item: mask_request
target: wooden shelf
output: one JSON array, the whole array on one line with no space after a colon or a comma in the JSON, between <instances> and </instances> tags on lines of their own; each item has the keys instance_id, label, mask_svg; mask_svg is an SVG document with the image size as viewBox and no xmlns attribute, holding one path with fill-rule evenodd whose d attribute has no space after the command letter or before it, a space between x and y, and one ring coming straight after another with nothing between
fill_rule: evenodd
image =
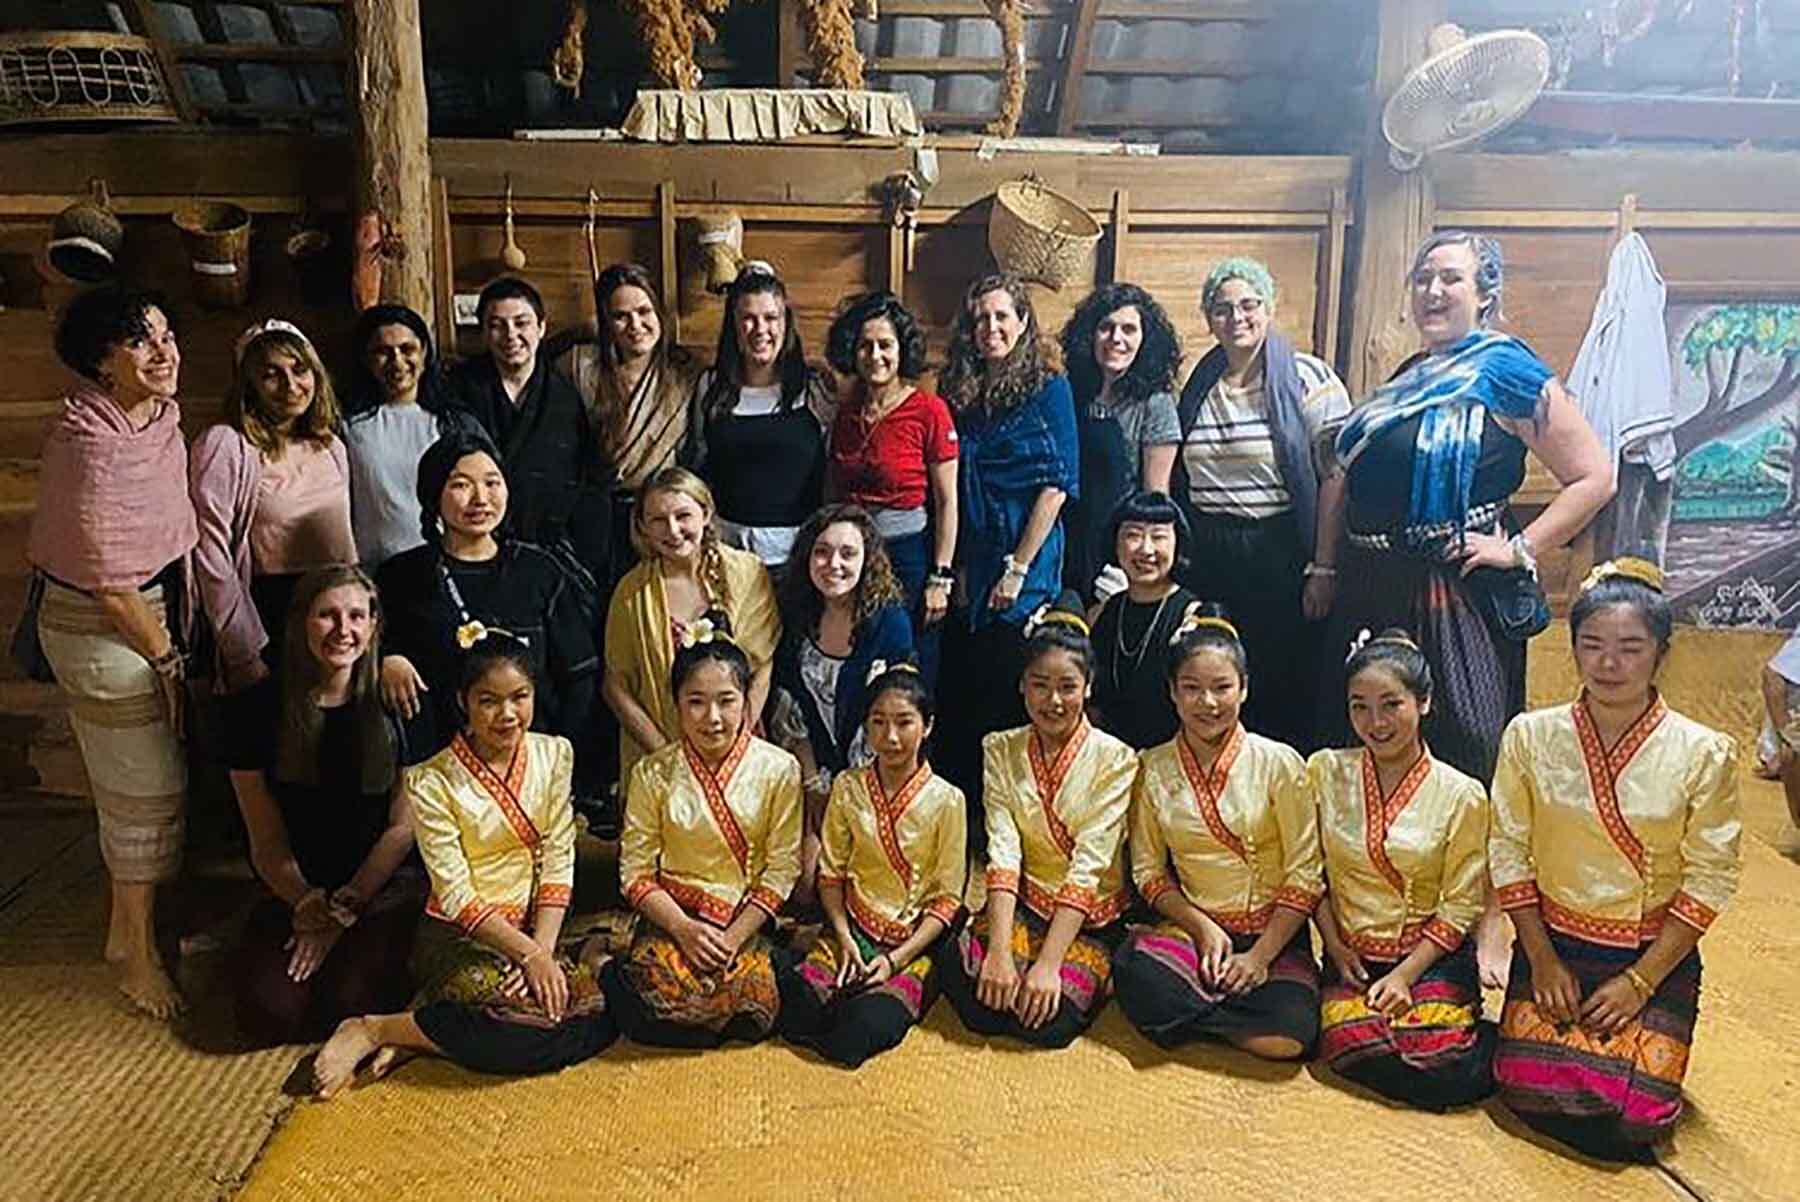
<instances>
[{"instance_id":1,"label":"wooden shelf","mask_svg":"<svg viewBox=\"0 0 1800 1202\"><path fill-rule=\"evenodd\" d=\"M920 121L928 127L943 126L964 128L971 127L982 127L995 120L998 114L994 112L974 114L944 111L929 111L918 114Z\"/></svg>"},{"instance_id":2,"label":"wooden shelf","mask_svg":"<svg viewBox=\"0 0 1800 1202\"><path fill-rule=\"evenodd\" d=\"M1237 118L1216 114L1203 117L1175 117L1162 113L1133 115L1128 113L1076 119L1075 127L1082 130L1105 129L1196 129L1229 128L1243 124Z\"/></svg>"},{"instance_id":3,"label":"wooden shelf","mask_svg":"<svg viewBox=\"0 0 1800 1202\"><path fill-rule=\"evenodd\" d=\"M1161 19L1196 22L1203 21L1264 22L1274 19L1279 15L1266 0L1215 0L1211 2L1184 2L1180 0L1101 0L1098 16L1102 19L1139 20Z\"/></svg>"},{"instance_id":4,"label":"wooden shelf","mask_svg":"<svg viewBox=\"0 0 1800 1202\"><path fill-rule=\"evenodd\" d=\"M1255 63L1237 63L1202 65L1184 59L1148 59L1122 60L1090 60L1085 67L1086 76L1124 76L1147 75L1174 76L1189 78L1212 78L1239 79L1267 73Z\"/></svg>"},{"instance_id":5,"label":"wooden shelf","mask_svg":"<svg viewBox=\"0 0 1800 1202\"><path fill-rule=\"evenodd\" d=\"M877 58L868 66L869 72L885 74L925 74L930 75L966 73L1000 75L1004 69L1004 59L997 56L990 58L965 58L943 57L917 58ZM1040 70L1048 64L1043 60L1027 60L1027 70Z\"/></svg>"},{"instance_id":6,"label":"wooden shelf","mask_svg":"<svg viewBox=\"0 0 1800 1202\"><path fill-rule=\"evenodd\" d=\"M898 16L917 16L937 18L972 17L990 17L990 11L982 0L882 0L879 11L883 18ZM1049 3L1045 0L1028 0L1023 12L1027 19L1057 18L1066 14L1068 5Z\"/></svg>"},{"instance_id":7,"label":"wooden shelf","mask_svg":"<svg viewBox=\"0 0 1800 1202\"><path fill-rule=\"evenodd\" d=\"M343 48L294 46L271 43L249 44L207 44L176 44L175 51L177 59L182 62L318 64L340 65L346 60Z\"/></svg>"}]
</instances>

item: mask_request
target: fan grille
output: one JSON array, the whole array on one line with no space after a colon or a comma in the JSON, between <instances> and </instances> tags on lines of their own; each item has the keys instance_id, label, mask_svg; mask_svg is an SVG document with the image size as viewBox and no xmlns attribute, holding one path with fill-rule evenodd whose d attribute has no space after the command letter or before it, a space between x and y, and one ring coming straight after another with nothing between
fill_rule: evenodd
<instances>
[{"instance_id":1,"label":"fan grille","mask_svg":"<svg viewBox=\"0 0 1800 1202\"><path fill-rule=\"evenodd\" d=\"M1383 109L1383 132L1390 144L1400 151L1417 154L1448 149L1474 141L1516 120L1534 102L1548 78L1550 65L1549 47L1536 35L1527 31L1501 31L1473 37L1423 63L1408 76Z\"/></svg>"}]
</instances>

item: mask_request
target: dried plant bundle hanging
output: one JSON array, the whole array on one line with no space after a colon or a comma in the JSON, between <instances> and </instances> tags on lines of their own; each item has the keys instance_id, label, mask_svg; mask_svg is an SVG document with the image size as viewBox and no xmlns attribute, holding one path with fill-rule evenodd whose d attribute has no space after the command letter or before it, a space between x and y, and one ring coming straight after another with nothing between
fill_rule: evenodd
<instances>
[{"instance_id":1,"label":"dried plant bundle hanging","mask_svg":"<svg viewBox=\"0 0 1800 1202\"><path fill-rule=\"evenodd\" d=\"M860 89L865 88L864 60L855 43L855 28L849 0L802 0L809 54L814 65L816 87Z\"/></svg>"},{"instance_id":2,"label":"dried plant bundle hanging","mask_svg":"<svg viewBox=\"0 0 1800 1202\"><path fill-rule=\"evenodd\" d=\"M986 0L989 11L1001 31L1004 66L999 112L996 120L986 127L989 132L1008 139L1017 133L1023 111L1026 81L1024 30L1024 12L1022 0Z\"/></svg>"}]
</instances>

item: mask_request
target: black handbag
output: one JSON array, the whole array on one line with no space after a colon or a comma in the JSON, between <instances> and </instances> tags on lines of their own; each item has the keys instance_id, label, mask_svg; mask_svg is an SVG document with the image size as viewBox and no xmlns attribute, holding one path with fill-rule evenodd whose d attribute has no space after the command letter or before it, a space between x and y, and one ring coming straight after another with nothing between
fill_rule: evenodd
<instances>
[{"instance_id":1,"label":"black handbag","mask_svg":"<svg viewBox=\"0 0 1800 1202\"><path fill-rule=\"evenodd\" d=\"M1551 615L1546 595L1535 573L1523 567L1505 569L1482 567L1474 570L1466 578L1470 589L1491 629L1503 638L1522 644L1549 627Z\"/></svg>"},{"instance_id":2,"label":"black handbag","mask_svg":"<svg viewBox=\"0 0 1800 1202\"><path fill-rule=\"evenodd\" d=\"M10 651L14 662L29 679L42 683L54 683L56 678L50 664L43 651L39 635L38 620L45 588L45 580L41 572L33 571L29 579L24 610L12 634Z\"/></svg>"}]
</instances>

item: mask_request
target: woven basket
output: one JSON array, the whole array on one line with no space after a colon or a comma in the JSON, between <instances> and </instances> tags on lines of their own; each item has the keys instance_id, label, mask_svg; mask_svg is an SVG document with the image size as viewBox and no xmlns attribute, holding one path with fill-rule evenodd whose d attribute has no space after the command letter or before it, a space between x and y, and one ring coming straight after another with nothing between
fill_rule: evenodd
<instances>
[{"instance_id":1,"label":"woven basket","mask_svg":"<svg viewBox=\"0 0 1800 1202\"><path fill-rule=\"evenodd\" d=\"M1034 178L1002 184L996 192L988 227L988 240L993 257L1002 270L1058 290L1070 282L1085 286L1092 283L1097 248L1102 236L1101 226L1085 208Z\"/></svg>"},{"instance_id":2,"label":"woven basket","mask_svg":"<svg viewBox=\"0 0 1800 1202\"><path fill-rule=\"evenodd\" d=\"M179 121L152 44L144 38L110 33L40 31L0 35L0 126L77 121Z\"/></svg>"},{"instance_id":3,"label":"woven basket","mask_svg":"<svg viewBox=\"0 0 1800 1202\"><path fill-rule=\"evenodd\" d=\"M191 200L178 205L172 213L172 222L179 228L189 258L195 298L205 307L228 308L240 306L247 300L250 287L250 250L251 216L245 209L228 202Z\"/></svg>"}]
</instances>

